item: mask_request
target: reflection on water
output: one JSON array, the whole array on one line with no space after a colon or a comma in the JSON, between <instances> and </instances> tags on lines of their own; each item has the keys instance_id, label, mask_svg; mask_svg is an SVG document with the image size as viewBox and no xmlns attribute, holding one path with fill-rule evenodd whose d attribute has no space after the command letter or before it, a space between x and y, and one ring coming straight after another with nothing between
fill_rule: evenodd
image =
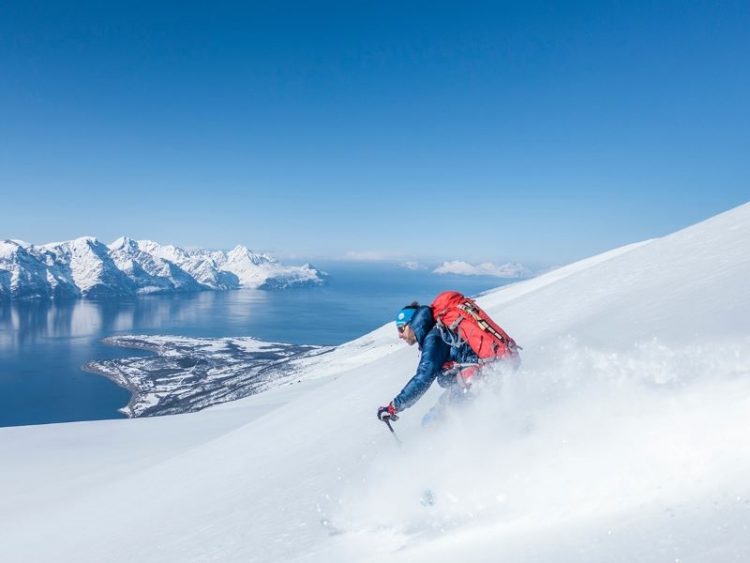
<instances>
[{"instance_id":1,"label":"reflection on water","mask_svg":"<svg viewBox=\"0 0 750 563\"><path fill-rule=\"evenodd\" d=\"M247 320L252 309L263 306L268 300L268 292L249 290L225 293L209 292L167 296L145 296L135 300L102 302L81 300L57 302L41 301L0 302L0 349L11 350L39 342L39 338L76 338L117 333L128 333L136 329L151 332L160 328L178 325L199 326L211 319L210 325L221 319L221 324L228 327L240 325ZM219 327L204 326L209 333Z\"/></svg>"}]
</instances>

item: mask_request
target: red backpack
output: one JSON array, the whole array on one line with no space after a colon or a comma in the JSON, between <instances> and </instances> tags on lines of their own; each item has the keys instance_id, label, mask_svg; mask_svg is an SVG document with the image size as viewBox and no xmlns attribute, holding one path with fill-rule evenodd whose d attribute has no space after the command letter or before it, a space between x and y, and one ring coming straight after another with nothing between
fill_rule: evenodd
<instances>
[{"instance_id":1,"label":"red backpack","mask_svg":"<svg viewBox=\"0 0 750 563\"><path fill-rule=\"evenodd\" d=\"M469 345L483 363L498 360L511 360L515 362L519 360L518 352L520 348L512 338L498 325L471 299L456 291L446 291L438 295L431 305L435 321L443 329L447 329Z\"/></svg>"}]
</instances>

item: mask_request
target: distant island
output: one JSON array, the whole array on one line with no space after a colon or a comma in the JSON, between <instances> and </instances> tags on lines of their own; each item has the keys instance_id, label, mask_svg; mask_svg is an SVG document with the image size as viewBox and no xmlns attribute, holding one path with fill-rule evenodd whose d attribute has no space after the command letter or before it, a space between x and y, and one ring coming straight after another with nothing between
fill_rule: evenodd
<instances>
[{"instance_id":1,"label":"distant island","mask_svg":"<svg viewBox=\"0 0 750 563\"><path fill-rule=\"evenodd\" d=\"M137 241L123 236L107 246L93 237L82 237L73 240L39 245L34 245L18 240L0 240L0 299L51 299L128 297L143 294L189 292L205 290L225 290L241 288L272 289L317 285L324 283L325 274L308 264L297 266L284 265L268 254L257 254L240 245L228 252L199 249L185 249L172 245L164 245L148 240Z\"/></svg>"}]
</instances>

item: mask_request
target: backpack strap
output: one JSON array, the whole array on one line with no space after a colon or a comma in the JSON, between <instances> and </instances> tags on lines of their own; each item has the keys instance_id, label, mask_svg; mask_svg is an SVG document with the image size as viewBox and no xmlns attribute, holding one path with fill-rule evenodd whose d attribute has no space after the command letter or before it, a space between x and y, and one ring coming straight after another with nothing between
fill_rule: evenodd
<instances>
[{"instance_id":1,"label":"backpack strap","mask_svg":"<svg viewBox=\"0 0 750 563\"><path fill-rule=\"evenodd\" d=\"M459 309L465 312L473 318L481 329L491 334L507 346L511 351L524 349L516 343L513 339L498 331L486 320L479 315L473 301L468 300L468 301L458 306Z\"/></svg>"},{"instance_id":2,"label":"backpack strap","mask_svg":"<svg viewBox=\"0 0 750 563\"><path fill-rule=\"evenodd\" d=\"M484 319L479 315L476 309L471 302L467 301L457 307L472 317L480 328L486 332L488 332L497 338L506 345L508 344L508 340L505 335L501 334L496 330Z\"/></svg>"},{"instance_id":3,"label":"backpack strap","mask_svg":"<svg viewBox=\"0 0 750 563\"><path fill-rule=\"evenodd\" d=\"M437 326L441 337L444 342L451 347L457 347L461 346L464 342L458 333L453 327L454 324L457 327L460 322L453 323L452 327L446 327L442 322L438 322Z\"/></svg>"}]
</instances>

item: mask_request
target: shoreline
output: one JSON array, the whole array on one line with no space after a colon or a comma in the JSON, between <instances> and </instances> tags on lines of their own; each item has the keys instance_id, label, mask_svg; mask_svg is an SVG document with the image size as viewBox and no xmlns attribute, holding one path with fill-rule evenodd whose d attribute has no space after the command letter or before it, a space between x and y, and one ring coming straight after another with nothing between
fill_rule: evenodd
<instances>
[{"instance_id":1,"label":"shoreline","mask_svg":"<svg viewBox=\"0 0 750 563\"><path fill-rule=\"evenodd\" d=\"M128 418L138 418L134 406L142 397L140 389L135 385L118 369L116 375L98 366L96 360L90 360L80 367L82 371L105 377L120 387L130 392L130 397L126 405L117 409L117 412L120 412ZM122 343L114 341L119 337L109 336L102 339L100 341L108 346L129 349L146 350L156 355L158 348L140 342Z\"/></svg>"},{"instance_id":2,"label":"shoreline","mask_svg":"<svg viewBox=\"0 0 750 563\"><path fill-rule=\"evenodd\" d=\"M102 376L113 382L119 387L124 389L130 392L130 397L128 403L124 406L117 409L117 412L120 412L128 418L138 418L134 413L133 405L140 399L140 393L137 387L131 384L128 379L121 375L118 377L103 369L95 365L93 361L89 361L80 368L84 372Z\"/></svg>"},{"instance_id":3,"label":"shoreline","mask_svg":"<svg viewBox=\"0 0 750 563\"><path fill-rule=\"evenodd\" d=\"M250 337L209 339L177 336L145 335L108 336L101 341L106 345L152 352L148 355L87 362L80 368L86 372L105 377L131 394L127 404L116 410L129 418L195 412L213 405L236 400L288 382L298 369L294 360L334 349L329 347L266 342Z\"/></svg>"}]
</instances>

